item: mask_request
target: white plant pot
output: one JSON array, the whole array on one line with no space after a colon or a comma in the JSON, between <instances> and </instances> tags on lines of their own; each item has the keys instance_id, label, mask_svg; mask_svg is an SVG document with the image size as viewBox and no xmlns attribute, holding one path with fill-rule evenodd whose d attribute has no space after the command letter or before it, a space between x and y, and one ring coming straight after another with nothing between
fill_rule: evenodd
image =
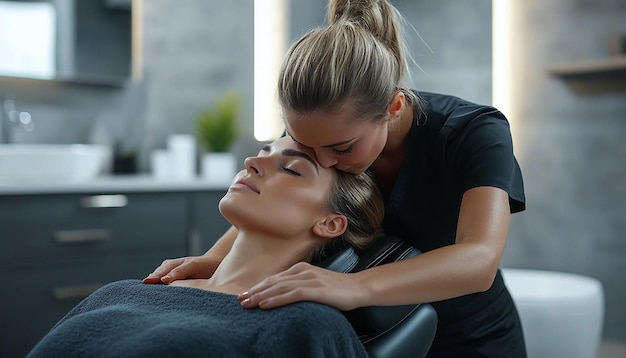
<instances>
[{"instance_id":1,"label":"white plant pot","mask_svg":"<svg viewBox=\"0 0 626 358\"><path fill-rule=\"evenodd\" d=\"M236 156L232 152L218 153L209 152L202 155L201 160L201 176L208 181L218 183L230 184L236 173L237 166L236 163Z\"/></svg>"}]
</instances>

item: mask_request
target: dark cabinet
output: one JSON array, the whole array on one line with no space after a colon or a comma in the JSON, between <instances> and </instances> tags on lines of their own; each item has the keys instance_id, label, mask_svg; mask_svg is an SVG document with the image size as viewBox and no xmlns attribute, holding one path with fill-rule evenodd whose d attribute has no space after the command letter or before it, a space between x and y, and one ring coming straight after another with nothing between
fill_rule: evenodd
<instances>
[{"instance_id":1,"label":"dark cabinet","mask_svg":"<svg viewBox=\"0 0 626 358\"><path fill-rule=\"evenodd\" d=\"M192 198L193 208L192 214L193 228L191 232L189 251L190 255L198 255L203 253L210 249L213 245L225 232L231 225L227 220L222 217L218 207L219 201L225 193L225 192L209 192L195 193Z\"/></svg>"},{"instance_id":2,"label":"dark cabinet","mask_svg":"<svg viewBox=\"0 0 626 358\"><path fill-rule=\"evenodd\" d=\"M0 335L0 357L23 357L50 328L81 300L102 285L116 280L132 278L142 279L166 258L197 254L191 249L207 251L229 226L219 213L217 205L224 192L218 189L204 192L152 192L148 193L7 195L0 197L0 278L4 317Z\"/></svg>"}]
</instances>

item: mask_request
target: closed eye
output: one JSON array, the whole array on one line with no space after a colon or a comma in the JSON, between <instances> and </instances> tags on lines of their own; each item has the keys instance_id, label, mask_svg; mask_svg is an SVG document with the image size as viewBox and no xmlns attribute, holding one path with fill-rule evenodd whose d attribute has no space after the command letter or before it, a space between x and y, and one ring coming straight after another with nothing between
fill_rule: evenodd
<instances>
[{"instance_id":1,"label":"closed eye","mask_svg":"<svg viewBox=\"0 0 626 358\"><path fill-rule=\"evenodd\" d=\"M296 176L301 176L301 174L300 173L295 171L292 169L285 167L283 167L283 171L284 170L290 174Z\"/></svg>"},{"instance_id":2,"label":"closed eye","mask_svg":"<svg viewBox=\"0 0 626 358\"><path fill-rule=\"evenodd\" d=\"M346 155L348 154L352 151L352 147L350 147L344 150L340 150L333 148L332 149L333 153L337 155Z\"/></svg>"}]
</instances>

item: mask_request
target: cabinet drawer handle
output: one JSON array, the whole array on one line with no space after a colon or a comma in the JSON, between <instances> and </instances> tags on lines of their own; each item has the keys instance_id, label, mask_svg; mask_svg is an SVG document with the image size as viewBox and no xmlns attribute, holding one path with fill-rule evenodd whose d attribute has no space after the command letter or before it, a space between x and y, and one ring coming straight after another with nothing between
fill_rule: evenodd
<instances>
[{"instance_id":1,"label":"cabinet drawer handle","mask_svg":"<svg viewBox=\"0 0 626 358\"><path fill-rule=\"evenodd\" d=\"M111 234L109 230L103 229L90 229L86 230L68 230L58 231L54 233L54 240L59 243L64 244L107 241L111 239Z\"/></svg>"},{"instance_id":2,"label":"cabinet drawer handle","mask_svg":"<svg viewBox=\"0 0 626 358\"><path fill-rule=\"evenodd\" d=\"M80 199L80 203L81 207L86 208L119 208L124 207L128 204L128 200L127 196L119 194L114 195L103 195L85 196Z\"/></svg>"},{"instance_id":3,"label":"cabinet drawer handle","mask_svg":"<svg viewBox=\"0 0 626 358\"><path fill-rule=\"evenodd\" d=\"M52 291L52 295L54 299L62 301L64 300L79 299L85 298L98 289L104 285L100 283L94 283L92 284L78 285L53 288Z\"/></svg>"}]
</instances>

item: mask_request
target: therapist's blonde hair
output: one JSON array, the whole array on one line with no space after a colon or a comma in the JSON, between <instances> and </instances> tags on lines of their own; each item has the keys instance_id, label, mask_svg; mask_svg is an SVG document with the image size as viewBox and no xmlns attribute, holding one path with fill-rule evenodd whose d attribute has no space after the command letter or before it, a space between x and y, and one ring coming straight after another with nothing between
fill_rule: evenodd
<instances>
[{"instance_id":1,"label":"therapist's blonde hair","mask_svg":"<svg viewBox=\"0 0 626 358\"><path fill-rule=\"evenodd\" d=\"M280 102L284 109L300 113L305 113L318 110L337 111L343 105L349 105L353 111L354 119L362 120L385 121L392 98L399 91L403 92L408 101L418 107L419 103L416 94L408 88L402 87L401 82L408 73L406 45L403 40L401 27L402 15L386 0L330 0L329 5L328 18L329 24L325 27L316 28L307 33L291 46L284 61L279 75L278 94Z\"/></svg>"}]
</instances>

